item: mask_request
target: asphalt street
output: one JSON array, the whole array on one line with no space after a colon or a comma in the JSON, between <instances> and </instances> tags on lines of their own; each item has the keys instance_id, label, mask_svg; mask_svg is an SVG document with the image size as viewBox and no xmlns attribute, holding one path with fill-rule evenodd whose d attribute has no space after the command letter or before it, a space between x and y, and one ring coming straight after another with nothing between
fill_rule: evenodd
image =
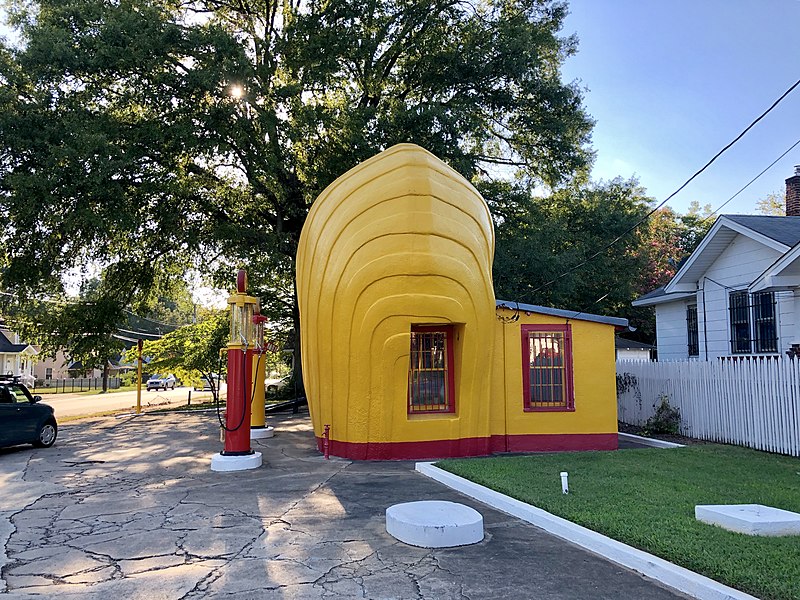
<instances>
[{"instance_id":1,"label":"asphalt street","mask_svg":"<svg viewBox=\"0 0 800 600\"><path fill-rule=\"evenodd\" d=\"M75 393L64 393L43 395L43 402L53 407L57 418L92 415L113 410L133 410L136 405L136 391L101 393L87 395ZM180 387L173 390L156 390L148 392L143 388L141 395L141 403L144 408L150 407L186 404L190 391L194 402L208 401L212 397L210 392L194 391L187 387Z\"/></svg>"}]
</instances>

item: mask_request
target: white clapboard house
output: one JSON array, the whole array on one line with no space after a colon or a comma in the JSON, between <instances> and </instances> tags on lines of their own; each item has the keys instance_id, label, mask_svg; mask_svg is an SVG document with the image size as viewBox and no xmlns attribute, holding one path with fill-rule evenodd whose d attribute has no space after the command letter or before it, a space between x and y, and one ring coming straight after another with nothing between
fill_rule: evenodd
<instances>
[{"instance_id":1,"label":"white clapboard house","mask_svg":"<svg viewBox=\"0 0 800 600\"><path fill-rule=\"evenodd\" d=\"M800 354L800 167L796 167L795 175L786 180L786 216L721 215L696 250L691 254L668 284L635 300L633 306L654 306L656 311L658 359L663 360L695 359L704 360L735 356Z\"/></svg>"}]
</instances>

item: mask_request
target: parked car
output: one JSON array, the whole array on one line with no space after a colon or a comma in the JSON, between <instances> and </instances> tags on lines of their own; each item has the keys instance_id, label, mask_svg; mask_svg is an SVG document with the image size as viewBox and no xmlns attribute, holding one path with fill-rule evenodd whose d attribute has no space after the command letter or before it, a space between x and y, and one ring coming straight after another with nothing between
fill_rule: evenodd
<instances>
[{"instance_id":1,"label":"parked car","mask_svg":"<svg viewBox=\"0 0 800 600\"><path fill-rule=\"evenodd\" d=\"M269 396L273 396L277 394L279 390L283 389L285 387L290 383L291 379L291 375L289 375L276 382L272 383L266 385L266 394Z\"/></svg>"},{"instance_id":2,"label":"parked car","mask_svg":"<svg viewBox=\"0 0 800 600\"><path fill-rule=\"evenodd\" d=\"M40 395L32 396L25 385L13 378L0 378L0 447L31 443L35 446L44 448L52 446L56 440L58 429L53 408L48 405L40 403L42 399Z\"/></svg>"},{"instance_id":3,"label":"parked car","mask_svg":"<svg viewBox=\"0 0 800 600\"><path fill-rule=\"evenodd\" d=\"M155 374L150 377L147 382L147 391L156 390L163 388L166 392L167 389L174 389L176 386L176 380L175 376L171 374L165 375Z\"/></svg>"},{"instance_id":4,"label":"parked car","mask_svg":"<svg viewBox=\"0 0 800 600\"><path fill-rule=\"evenodd\" d=\"M194 389L197 391L212 391L212 386L209 380L204 376L203 376L200 384L195 385ZM219 374L211 373L210 378L214 383L214 387L219 391L220 385L224 381Z\"/></svg>"}]
</instances>

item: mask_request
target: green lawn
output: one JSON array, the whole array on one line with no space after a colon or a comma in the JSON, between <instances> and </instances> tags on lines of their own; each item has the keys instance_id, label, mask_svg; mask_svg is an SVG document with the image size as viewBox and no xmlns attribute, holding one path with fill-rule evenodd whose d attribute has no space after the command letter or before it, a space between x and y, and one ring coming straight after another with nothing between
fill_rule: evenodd
<instances>
[{"instance_id":1,"label":"green lawn","mask_svg":"<svg viewBox=\"0 0 800 600\"><path fill-rule=\"evenodd\" d=\"M731 532L695 521L693 508L697 504L732 504L759 503L800 513L800 459L774 455L743 448L718 445L704 445L677 449L651 449L444 460L437 463L441 468L476 482L766 600L800 600L800 536L773 538L755 537ZM569 471L570 495L561 494L559 471Z\"/></svg>"}]
</instances>

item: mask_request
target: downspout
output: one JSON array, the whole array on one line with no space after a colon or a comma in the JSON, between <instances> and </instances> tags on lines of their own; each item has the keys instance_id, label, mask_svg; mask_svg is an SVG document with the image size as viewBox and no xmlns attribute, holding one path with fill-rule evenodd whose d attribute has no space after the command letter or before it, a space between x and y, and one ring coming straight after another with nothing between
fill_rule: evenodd
<instances>
[{"instance_id":1,"label":"downspout","mask_svg":"<svg viewBox=\"0 0 800 600\"><path fill-rule=\"evenodd\" d=\"M705 360L708 361L708 353L707 330L707 318L706 309L705 286L706 279L704 276L703 281L703 285L701 289L702 295L703 312L704 332L704 346Z\"/></svg>"}]
</instances>

